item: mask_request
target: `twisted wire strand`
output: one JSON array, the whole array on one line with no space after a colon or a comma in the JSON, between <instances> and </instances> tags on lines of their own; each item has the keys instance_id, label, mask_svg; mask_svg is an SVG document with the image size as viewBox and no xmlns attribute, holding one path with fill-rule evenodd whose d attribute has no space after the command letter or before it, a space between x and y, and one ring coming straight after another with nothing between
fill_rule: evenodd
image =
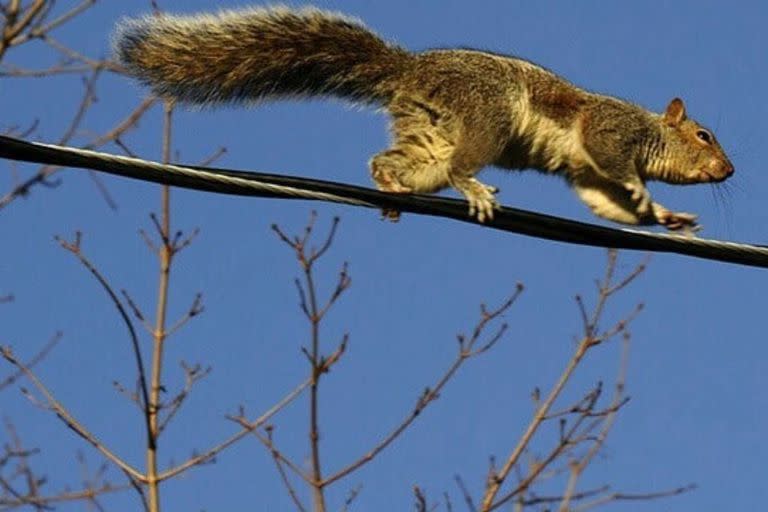
<instances>
[{"instance_id":1,"label":"twisted wire strand","mask_svg":"<svg viewBox=\"0 0 768 512\"><path fill-rule=\"evenodd\" d=\"M706 259L768 269L768 247L750 244L699 238L669 233L658 233L629 228L619 229L590 224L519 209L504 207L497 212L493 221L482 224L467 214L468 207L465 201L435 196L389 194L366 188L341 183L290 176L186 165L162 164L141 159L70 147L30 142L0 135L0 158L50 165L89 169L130 178L186 188L226 194L291 199L318 200L377 209L394 209L405 212L449 218L494 229L566 243L601 247L674 253Z\"/></svg>"}]
</instances>

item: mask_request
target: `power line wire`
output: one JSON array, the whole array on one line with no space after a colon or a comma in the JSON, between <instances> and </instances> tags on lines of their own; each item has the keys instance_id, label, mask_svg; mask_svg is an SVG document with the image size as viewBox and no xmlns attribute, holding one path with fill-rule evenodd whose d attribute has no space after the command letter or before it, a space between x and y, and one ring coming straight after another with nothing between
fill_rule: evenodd
<instances>
[{"instance_id":1,"label":"power line wire","mask_svg":"<svg viewBox=\"0 0 768 512\"><path fill-rule=\"evenodd\" d=\"M605 227L514 208L504 207L495 213L495 220L481 224L467 214L468 207L465 201L435 196L384 193L372 189L328 181L289 176L187 165L170 165L129 157L71 147L29 142L6 136L0 136L0 158L60 166L89 169L145 181L223 194L293 199L318 200L377 209L391 209L418 214L449 218L494 229L566 243L612 248L674 253L706 259L768 269L768 247L748 244L698 238L675 234Z\"/></svg>"}]
</instances>

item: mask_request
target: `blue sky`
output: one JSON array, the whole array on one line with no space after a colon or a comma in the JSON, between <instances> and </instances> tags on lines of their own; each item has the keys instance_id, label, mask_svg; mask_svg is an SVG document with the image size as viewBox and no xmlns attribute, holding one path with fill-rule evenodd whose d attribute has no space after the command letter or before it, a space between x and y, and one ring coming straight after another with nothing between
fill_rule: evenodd
<instances>
[{"instance_id":1,"label":"blue sky","mask_svg":"<svg viewBox=\"0 0 768 512\"><path fill-rule=\"evenodd\" d=\"M572 352L580 327L574 294L594 299L594 279L604 272L605 251L525 238L441 219L405 215L399 224L383 223L374 211L317 203L237 198L174 190L173 225L180 230L202 229L197 241L178 258L172 273L171 318L183 313L199 290L207 311L168 341L167 387L179 386L178 360L213 366L163 439L161 461L167 465L220 439L235 428L222 417L243 403L253 415L271 405L307 373L300 347L308 339L292 280L300 269L268 227L273 223L297 232L315 208L324 229L335 214L342 217L336 243L321 265L321 288L328 290L342 261L349 261L353 284L323 326L327 351L347 331L352 341L344 360L327 378L323 399L323 445L329 470L364 452L407 413L422 389L433 382L455 355L455 334L472 329L480 302L498 303L523 281L527 291L505 317L510 333L491 353L470 362L397 445L329 493L332 509L339 509L349 489L363 484L356 510L407 510L415 483L435 498L448 490L461 510L453 476L458 473L479 494L491 454L503 459L525 427L532 410L530 390L550 387ZM768 181L761 150L768 127L765 4L760 2L615 2L421 1L357 2L340 0L315 4L359 16L378 33L409 48L466 46L516 54L550 68L585 88L620 96L658 111L675 95L685 99L690 115L714 130L737 168L726 194L707 186L685 187L651 184L652 194L666 206L698 213L707 237L766 243ZM663 502L610 505L609 510L750 510L768 499L764 480L768 410L766 381L765 271L668 255L654 255L646 273L611 303L606 321L619 319L641 301L647 306L634 325L627 386L632 399L619 416L602 458L597 459L583 479L584 489L609 483L618 490L643 493L696 482L698 490ZM58 329L65 333L62 342L38 370L41 377L90 428L136 465L143 464L141 420L131 405L114 392L111 381L133 382L132 354L118 317L92 278L52 238L83 230L85 251L118 289L125 287L146 311L154 311L157 263L137 234L159 205L159 187L112 177L102 178L120 207L109 211L85 172L67 171L57 189L40 188L0 212L0 294L14 293L16 301L0 306L0 341L29 356ZM174 122L174 148L183 162L197 162L226 145L220 166L303 175L369 186L366 161L388 143L384 116L333 101L271 104L254 109L179 111ZM165 510L287 510L291 506L265 449L248 439L210 466L199 468L164 488ZM65 76L42 80L0 78L0 129L40 118L36 139L54 141L74 112L81 77ZM15 389L0 394L0 412L12 418L28 443L44 449L35 460L54 488L79 482L74 455L81 449L94 467L101 458L49 414L30 405ZM500 187L503 204L598 223L562 181L537 174L486 170L484 180ZM107 55L111 29L119 18L149 11L149 1L101 2L78 21L55 32L58 39L88 56ZM99 101L86 118L87 131L105 130L128 112L147 93L124 77L106 76L98 85ZM618 345L598 348L578 371L566 398L576 396L599 379L610 381L617 371ZM307 460L304 400L276 419L278 443L301 462ZM125 140L142 158L160 158L161 112L155 108ZM39 69L51 63L51 53L38 44L9 52L4 63ZM160 6L169 11L193 12L242 5L242 1L166 0ZM0 163L0 194L11 187L13 172L28 173L31 167ZM137 509L134 495L127 493L108 502L110 511ZM630 270L645 255L623 252L619 268Z\"/></svg>"}]
</instances>

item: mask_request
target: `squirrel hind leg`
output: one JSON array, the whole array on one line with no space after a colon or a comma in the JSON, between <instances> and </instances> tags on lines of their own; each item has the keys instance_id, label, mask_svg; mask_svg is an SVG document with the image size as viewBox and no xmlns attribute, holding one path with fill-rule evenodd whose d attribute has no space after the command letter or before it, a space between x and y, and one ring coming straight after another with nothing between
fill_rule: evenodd
<instances>
[{"instance_id":1,"label":"squirrel hind leg","mask_svg":"<svg viewBox=\"0 0 768 512\"><path fill-rule=\"evenodd\" d=\"M372 177L378 190L389 193L411 193L413 189L402 184L398 177L395 164L398 159L398 154L393 150L389 150L378 154L372 158L369 164ZM399 221L401 215L400 211L393 209L383 209L381 212L381 218L393 222Z\"/></svg>"},{"instance_id":2,"label":"squirrel hind leg","mask_svg":"<svg viewBox=\"0 0 768 512\"><path fill-rule=\"evenodd\" d=\"M425 108L420 102L415 106L402 101L394 115L393 127L395 142L392 147L374 156L370 162L371 174L379 190L396 193L433 193L452 186L469 201L469 214L482 222L492 219L494 210L499 206L494 196L498 189L479 182L474 176L483 166L485 155L456 143L462 140L460 126L450 121L449 116L429 115L432 110L425 114Z\"/></svg>"},{"instance_id":3,"label":"squirrel hind leg","mask_svg":"<svg viewBox=\"0 0 768 512\"><path fill-rule=\"evenodd\" d=\"M397 144L392 147L374 156L370 162L371 175L378 189L383 192L394 193L433 193L449 186L448 171L448 163L437 160L431 157L428 151L413 144ZM388 209L382 211L383 218L393 221L398 221L400 212Z\"/></svg>"},{"instance_id":4,"label":"squirrel hind leg","mask_svg":"<svg viewBox=\"0 0 768 512\"><path fill-rule=\"evenodd\" d=\"M480 182L474 176L480 167L474 167L466 171L464 167L457 167L448 154L444 159L437 158L422 147L400 147L396 146L375 156L370 162L371 174L379 190L392 193L432 193L452 186L469 201L469 215L476 218L481 222L493 219L494 212L499 206L495 196L499 189ZM386 210L383 215L391 220L396 220L399 216L393 212Z\"/></svg>"},{"instance_id":5,"label":"squirrel hind leg","mask_svg":"<svg viewBox=\"0 0 768 512\"><path fill-rule=\"evenodd\" d=\"M394 150L389 150L378 154L372 158L369 165L372 177L379 191L393 193L410 193L413 191L411 187L405 186L398 177L397 168L395 164L398 159Z\"/></svg>"},{"instance_id":6,"label":"squirrel hind leg","mask_svg":"<svg viewBox=\"0 0 768 512\"><path fill-rule=\"evenodd\" d=\"M445 179L435 179L435 175L440 173L428 168L428 163L418 161L414 156L406 150L395 147L378 154L371 159L370 164L371 175L379 191L399 194L408 193L430 193L447 186L447 174ZM396 223L400 218L400 211L393 209L383 209L382 218Z\"/></svg>"},{"instance_id":7,"label":"squirrel hind leg","mask_svg":"<svg viewBox=\"0 0 768 512\"><path fill-rule=\"evenodd\" d=\"M399 193L433 193L450 186L449 171L454 154L457 126L451 116L422 98L398 97L388 107L393 120L391 127L395 140L391 147L373 157L370 163L371 174L379 189L383 191Z\"/></svg>"},{"instance_id":8,"label":"squirrel hind leg","mask_svg":"<svg viewBox=\"0 0 768 512\"><path fill-rule=\"evenodd\" d=\"M397 143L390 148L374 156L371 160L370 165L371 175L379 190L397 193L433 193L450 186L449 172L450 166L450 153L442 155L432 147L417 140L412 140L404 143Z\"/></svg>"}]
</instances>

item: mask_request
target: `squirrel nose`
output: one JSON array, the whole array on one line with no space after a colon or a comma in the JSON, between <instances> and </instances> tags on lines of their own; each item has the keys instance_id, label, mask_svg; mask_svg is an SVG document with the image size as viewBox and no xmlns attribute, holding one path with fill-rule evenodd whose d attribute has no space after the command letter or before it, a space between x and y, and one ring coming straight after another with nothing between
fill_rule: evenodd
<instances>
[{"instance_id":1,"label":"squirrel nose","mask_svg":"<svg viewBox=\"0 0 768 512\"><path fill-rule=\"evenodd\" d=\"M729 160L725 159L713 159L710 163L709 169L713 176L717 181L721 181L726 179L734 174L735 170L733 164Z\"/></svg>"}]
</instances>

